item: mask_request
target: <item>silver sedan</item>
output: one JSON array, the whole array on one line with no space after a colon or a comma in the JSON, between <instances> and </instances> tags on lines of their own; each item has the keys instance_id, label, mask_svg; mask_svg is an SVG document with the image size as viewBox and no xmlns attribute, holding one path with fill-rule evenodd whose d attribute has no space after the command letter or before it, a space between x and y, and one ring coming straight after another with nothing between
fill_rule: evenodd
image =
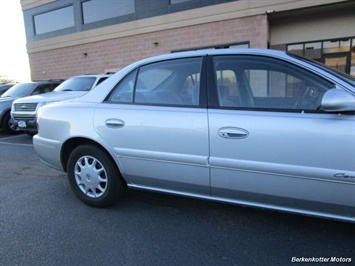
<instances>
[{"instance_id":1,"label":"silver sedan","mask_svg":"<svg viewBox=\"0 0 355 266\"><path fill-rule=\"evenodd\" d=\"M39 132L33 139L35 150L45 163L67 172L71 188L79 199L90 206L105 207L116 203L127 187L194 197L339 220L355 222L355 83L354 78L313 61L280 51L253 49L239 50L228 49L176 53L145 59L126 67L82 97L72 101L46 105L39 110L38 122Z\"/></svg>"}]
</instances>

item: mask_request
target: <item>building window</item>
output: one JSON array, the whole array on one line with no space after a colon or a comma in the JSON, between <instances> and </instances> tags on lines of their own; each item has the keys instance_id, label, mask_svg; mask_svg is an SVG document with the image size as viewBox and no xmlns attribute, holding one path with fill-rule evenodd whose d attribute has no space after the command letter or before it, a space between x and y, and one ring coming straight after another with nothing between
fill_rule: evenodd
<instances>
[{"instance_id":1,"label":"building window","mask_svg":"<svg viewBox=\"0 0 355 266\"><path fill-rule=\"evenodd\" d=\"M320 62L322 61L322 43L320 42L313 42L311 43L306 43L305 46L305 56L313 59Z\"/></svg>"},{"instance_id":2,"label":"building window","mask_svg":"<svg viewBox=\"0 0 355 266\"><path fill-rule=\"evenodd\" d=\"M350 50L351 39L347 39L343 40L325 41L323 44L323 49L324 53L334 53L345 52L349 52Z\"/></svg>"},{"instance_id":3,"label":"building window","mask_svg":"<svg viewBox=\"0 0 355 266\"><path fill-rule=\"evenodd\" d=\"M99 21L116 17L124 16L125 15L135 13L135 0L130 0L108 1L110 2L99 0L89 0L91 1L86 1L82 3L83 17L83 23L85 24Z\"/></svg>"},{"instance_id":4,"label":"building window","mask_svg":"<svg viewBox=\"0 0 355 266\"><path fill-rule=\"evenodd\" d=\"M224 47L222 48L237 49L243 49L250 48L250 46L249 42L245 43L236 44L232 45L228 45L228 47Z\"/></svg>"},{"instance_id":5,"label":"building window","mask_svg":"<svg viewBox=\"0 0 355 266\"><path fill-rule=\"evenodd\" d=\"M355 52L351 52L351 48L355 46L355 38L343 38L341 39L337 39L318 41L300 43L287 45L287 51L291 53L307 57L323 63L329 66L351 75L355 76Z\"/></svg>"},{"instance_id":6,"label":"building window","mask_svg":"<svg viewBox=\"0 0 355 266\"><path fill-rule=\"evenodd\" d=\"M72 27L75 25L74 18L74 13L73 6L69 6L67 7L66 7L55 10L37 15L34 16L35 32L36 35L55 31Z\"/></svg>"},{"instance_id":7,"label":"building window","mask_svg":"<svg viewBox=\"0 0 355 266\"><path fill-rule=\"evenodd\" d=\"M287 50L288 52L298 55L303 55L304 45L305 44L291 44L293 45L288 45Z\"/></svg>"}]
</instances>

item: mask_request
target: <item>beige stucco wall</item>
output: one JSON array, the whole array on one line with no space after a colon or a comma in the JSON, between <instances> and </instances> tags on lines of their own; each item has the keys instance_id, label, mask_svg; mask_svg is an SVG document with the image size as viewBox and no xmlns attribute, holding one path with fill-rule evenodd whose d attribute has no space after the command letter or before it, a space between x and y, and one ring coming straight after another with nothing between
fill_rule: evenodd
<instances>
[{"instance_id":1,"label":"beige stucco wall","mask_svg":"<svg viewBox=\"0 0 355 266\"><path fill-rule=\"evenodd\" d=\"M329 39L355 36L355 10L350 10L347 12L329 12L329 13L316 16L303 16L279 19L271 23L270 35L271 35L270 41L271 45L274 45L290 43Z\"/></svg>"},{"instance_id":2,"label":"beige stucco wall","mask_svg":"<svg viewBox=\"0 0 355 266\"><path fill-rule=\"evenodd\" d=\"M57 1L55 0L19 0L21 1L22 9L23 10L25 10L39 6L52 2Z\"/></svg>"}]
</instances>

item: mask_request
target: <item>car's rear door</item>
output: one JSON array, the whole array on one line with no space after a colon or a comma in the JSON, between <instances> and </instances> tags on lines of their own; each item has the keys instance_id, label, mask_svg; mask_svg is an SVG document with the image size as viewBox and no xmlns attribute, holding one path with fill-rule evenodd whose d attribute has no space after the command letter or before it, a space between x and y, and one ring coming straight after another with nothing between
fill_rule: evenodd
<instances>
[{"instance_id":1,"label":"car's rear door","mask_svg":"<svg viewBox=\"0 0 355 266\"><path fill-rule=\"evenodd\" d=\"M105 102L99 105L95 111L94 121L97 132L114 150L120 165L120 169L130 186L190 194L209 195L208 143L207 108L200 108L200 81L202 73L202 57L195 58L179 59L155 63L138 68L125 77L113 90Z\"/></svg>"},{"instance_id":2,"label":"car's rear door","mask_svg":"<svg viewBox=\"0 0 355 266\"><path fill-rule=\"evenodd\" d=\"M212 196L226 200L286 210L290 208L310 212L316 211L338 215L355 216L355 114L329 114L319 111L320 102L323 94L334 85L317 76L291 64L280 60L254 56L220 56L210 60L214 74L209 88L212 92L214 85L217 89L215 95L210 94L211 104L209 111L211 186Z\"/></svg>"}]
</instances>

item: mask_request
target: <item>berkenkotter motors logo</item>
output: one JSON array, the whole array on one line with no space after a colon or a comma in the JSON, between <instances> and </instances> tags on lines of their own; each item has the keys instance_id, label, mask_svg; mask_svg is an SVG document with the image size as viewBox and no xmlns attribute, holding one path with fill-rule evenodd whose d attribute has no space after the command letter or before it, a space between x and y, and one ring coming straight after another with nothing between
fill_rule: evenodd
<instances>
[{"instance_id":1,"label":"berkenkotter motors logo","mask_svg":"<svg viewBox=\"0 0 355 266\"><path fill-rule=\"evenodd\" d=\"M292 257L291 260L292 263L350 263L352 262L352 258L346 257L348 258L340 257Z\"/></svg>"}]
</instances>

